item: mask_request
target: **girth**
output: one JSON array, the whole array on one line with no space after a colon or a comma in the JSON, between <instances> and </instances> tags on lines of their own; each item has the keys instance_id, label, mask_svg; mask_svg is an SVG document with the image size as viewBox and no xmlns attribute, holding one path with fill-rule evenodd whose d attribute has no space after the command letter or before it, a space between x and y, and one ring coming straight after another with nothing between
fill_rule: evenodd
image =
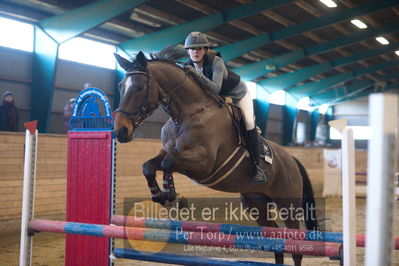
<instances>
[{"instance_id":1,"label":"girth","mask_svg":"<svg viewBox=\"0 0 399 266\"><path fill-rule=\"evenodd\" d=\"M231 117L234 129L238 137L238 142L236 147L234 151L230 155L211 175L206 178L202 180L196 180L196 182L200 184L208 187L213 186L219 183L229 177L236 169L244 159L246 157L250 157L249 153L243 145L243 137L244 131L242 131L245 127L243 120L242 114L240 108L230 103L226 104L229 113Z\"/></svg>"},{"instance_id":2,"label":"girth","mask_svg":"<svg viewBox=\"0 0 399 266\"><path fill-rule=\"evenodd\" d=\"M196 182L202 185L209 187L213 186L221 182L230 176L237 168L244 159L245 157L249 157L249 154L247 150L241 145L240 145L236 147L236 148L230 156L220 165L218 169L213 172L210 176L202 180L196 180Z\"/></svg>"}]
</instances>

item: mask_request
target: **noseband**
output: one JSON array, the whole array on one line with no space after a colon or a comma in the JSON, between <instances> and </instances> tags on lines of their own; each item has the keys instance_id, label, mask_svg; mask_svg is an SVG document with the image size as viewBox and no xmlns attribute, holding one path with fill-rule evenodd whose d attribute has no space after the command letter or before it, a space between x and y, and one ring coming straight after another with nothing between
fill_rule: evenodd
<instances>
[{"instance_id":1,"label":"noseband","mask_svg":"<svg viewBox=\"0 0 399 266\"><path fill-rule=\"evenodd\" d=\"M114 111L117 113L122 113L126 115L132 123L133 124L133 128L135 129L140 125L141 125L144 120L150 115L151 115L153 110L147 111L150 109L149 102L150 104L149 97L149 84L151 77L149 73L142 71L130 71L125 73L125 75L135 75L140 74L145 76L148 78L147 83L148 88L147 91L146 99L142 105L138 110L131 112L126 111L120 108L118 108ZM137 121L134 121L134 117L139 114Z\"/></svg>"}]
</instances>

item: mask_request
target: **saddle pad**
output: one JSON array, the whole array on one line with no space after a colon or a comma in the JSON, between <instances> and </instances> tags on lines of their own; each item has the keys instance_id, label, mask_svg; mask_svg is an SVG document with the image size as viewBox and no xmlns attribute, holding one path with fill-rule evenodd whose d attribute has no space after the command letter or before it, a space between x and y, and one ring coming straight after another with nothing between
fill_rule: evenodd
<instances>
[{"instance_id":1,"label":"saddle pad","mask_svg":"<svg viewBox=\"0 0 399 266\"><path fill-rule=\"evenodd\" d=\"M267 163L272 164L273 162L273 153L270 145L266 139L261 136L260 137L260 141L261 151L260 149L261 154L261 158L263 158Z\"/></svg>"}]
</instances>

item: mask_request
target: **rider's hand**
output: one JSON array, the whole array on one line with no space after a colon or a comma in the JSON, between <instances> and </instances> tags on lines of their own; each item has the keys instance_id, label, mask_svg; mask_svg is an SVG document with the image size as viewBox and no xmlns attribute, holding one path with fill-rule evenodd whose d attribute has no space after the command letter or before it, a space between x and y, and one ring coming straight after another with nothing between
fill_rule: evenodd
<instances>
[{"instance_id":1,"label":"rider's hand","mask_svg":"<svg viewBox=\"0 0 399 266\"><path fill-rule=\"evenodd\" d=\"M191 72L195 73L196 71L196 69L191 65L187 64L183 67L185 68L187 72Z\"/></svg>"}]
</instances>

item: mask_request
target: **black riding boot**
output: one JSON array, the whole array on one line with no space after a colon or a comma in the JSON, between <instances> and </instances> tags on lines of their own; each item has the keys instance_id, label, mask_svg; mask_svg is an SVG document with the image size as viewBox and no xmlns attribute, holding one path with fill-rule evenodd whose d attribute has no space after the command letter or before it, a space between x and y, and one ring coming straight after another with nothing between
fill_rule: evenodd
<instances>
[{"instance_id":1,"label":"black riding boot","mask_svg":"<svg viewBox=\"0 0 399 266\"><path fill-rule=\"evenodd\" d=\"M248 144L250 151L251 149L251 154L254 161L255 166L253 179L252 184L267 182L267 178L266 174L260 166L260 151L259 138L256 127L252 130L248 130Z\"/></svg>"}]
</instances>

